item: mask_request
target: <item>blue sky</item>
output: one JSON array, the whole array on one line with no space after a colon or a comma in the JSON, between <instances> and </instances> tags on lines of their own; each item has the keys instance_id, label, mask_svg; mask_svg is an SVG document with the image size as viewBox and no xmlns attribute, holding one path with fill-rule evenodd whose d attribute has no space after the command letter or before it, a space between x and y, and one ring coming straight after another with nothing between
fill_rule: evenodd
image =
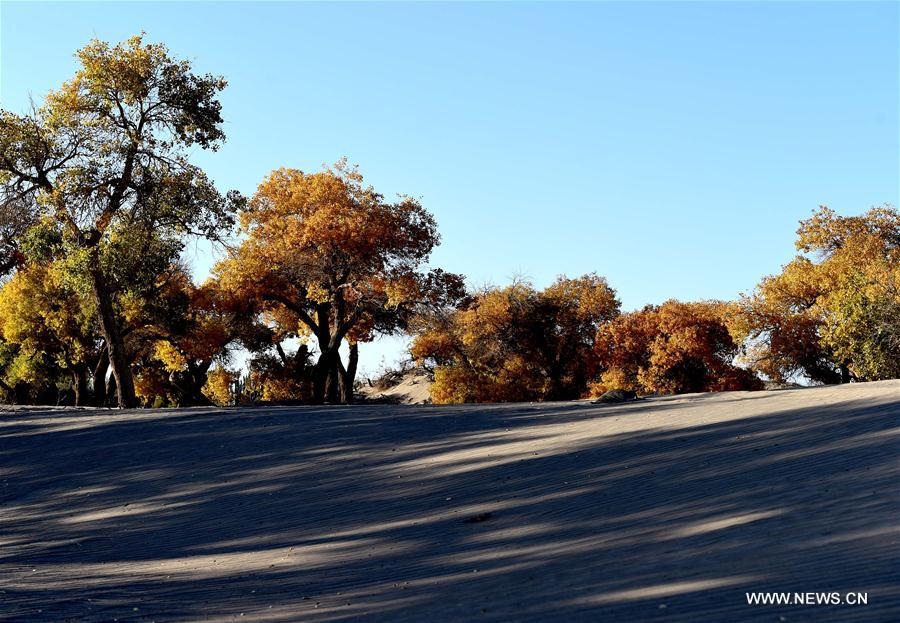
<instances>
[{"instance_id":1,"label":"blue sky","mask_svg":"<svg viewBox=\"0 0 900 623\"><path fill-rule=\"evenodd\" d=\"M0 104L21 112L30 93L37 100L74 73L73 51L95 36L116 42L142 30L203 72L222 74L230 81L223 98L228 143L218 152L195 157L220 187L251 193L264 175L281 165L313 170L346 154L381 192L417 195L437 217L444 240L432 263L467 275L471 284L504 283L519 273L543 287L557 275L596 271L607 277L628 310L668 299L733 298L790 259L797 222L822 203L846 214L887 202L897 205L900 182L900 80L897 3L479 3L95 3L1 3L0 10ZM395 341L363 349L363 367L372 370L383 355L392 360L398 347ZM201 246L190 254L200 276L211 264L208 248Z\"/></svg>"}]
</instances>

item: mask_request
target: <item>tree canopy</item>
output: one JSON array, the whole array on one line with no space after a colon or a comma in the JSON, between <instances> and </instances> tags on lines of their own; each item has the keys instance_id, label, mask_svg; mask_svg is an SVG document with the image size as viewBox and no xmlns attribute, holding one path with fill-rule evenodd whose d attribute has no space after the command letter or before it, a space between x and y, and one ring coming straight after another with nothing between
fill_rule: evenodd
<instances>
[{"instance_id":1,"label":"tree canopy","mask_svg":"<svg viewBox=\"0 0 900 623\"><path fill-rule=\"evenodd\" d=\"M94 293L101 333L105 341L120 406L134 406L135 396L129 358L122 333L120 291L106 260L117 255L109 248L134 237L153 235L177 248L182 234L215 235L230 217L232 198L222 196L199 168L189 162L187 155L193 146L215 149L224 138L217 94L226 85L222 77L195 75L187 61L174 60L162 44L145 43L140 35L114 47L96 39L76 53L80 67L73 78L48 95L43 105L24 115L0 111L0 213L19 208L30 220L53 219L61 226L67 255L77 257ZM6 254L5 264L22 260L17 249L4 240L10 235L0 222L0 253ZM140 263L139 248L129 247L129 256Z\"/></svg>"},{"instance_id":2,"label":"tree canopy","mask_svg":"<svg viewBox=\"0 0 900 623\"><path fill-rule=\"evenodd\" d=\"M593 273L576 279L561 277L546 290L538 291L529 283L519 282L504 288L490 288L476 294L457 309L433 311L420 319L420 328L411 347L412 355L434 371L435 382L432 388L432 398L438 403L483 402L577 398L585 392L594 370L591 348L594 334L599 326L619 314L619 302L604 278Z\"/></svg>"},{"instance_id":3,"label":"tree canopy","mask_svg":"<svg viewBox=\"0 0 900 623\"><path fill-rule=\"evenodd\" d=\"M895 207L872 208L861 216L841 216L823 206L810 218L800 223L796 245L799 254L777 275L764 278L753 292L737 301L729 325L736 340L748 342L747 363L751 368L780 383L801 376L822 384L900 377L900 214Z\"/></svg>"},{"instance_id":4,"label":"tree canopy","mask_svg":"<svg viewBox=\"0 0 900 623\"><path fill-rule=\"evenodd\" d=\"M306 173L292 168L274 171L261 184L246 210L241 212L240 220L245 239L238 249L214 269L223 287L237 297L252 301L285 336L311 336L319 349L311 398L316 401L351 402L358 344L405 327L418 307L453 303L463 292L462 277L437 270L421 270L439 239L434 218L412 197L402 197L391 203L364 182L358 170L342 161L319 173ZM350 354L346 366L340 359L339 348L346 340Z\"/></svg>"},{"instance_id":5,"label":"tree canopy","mask_svg":"<svg viewBox=\"0 0 900 623\"><path fill-rule=\"evenodd\" d=\"M222 192L189 157L198 149L217 150L225 139L220 94L227 84L222 77L194 72L192 65L140 35L114 45L96 39L77 52L76 74L23 115L0 109L0 398L20 402L136 406L223 404L244 400L352 403L361 346L381 336L401 333L412 337L410 355L433 376L432 399L438 403L573 399L616 388L644 394L759 389L764 381L830 383L900 378L900 212L888 205L845 217L823 206L799 225L795 259L736 301L667 302L622 314L616 292L598 273L557 280L542 290L525 281L467 291L464 277L429 264L440 239L436 219L415 196L383 197L345 159L314 173L279 167L263 179L249 201L236 191ZM200 237L219 241L225 251L207 280L195 283L182 255L188 239ZM245 374L231 368L237 347L250 353Z\"/></svg>"},{"instance_id":6,"label":"tree canopy","mask_svg":"<svg viewBox=\"0 0 900 623\"><path fill-rule=\"evenodd\" d=\"M734 342L724 322L728 306L719 302L699 302L687 303L671 300L658 306L649 306L640 311L624 314L601 327L596 336L595 349L601 374L593 389L596 394L612 389L627 389L642 394L658 393L665 394L696 392L761 389L761 383L751 372L735 365L734 360L740 352L740 343Z\"/></svg>"}]
</instances>

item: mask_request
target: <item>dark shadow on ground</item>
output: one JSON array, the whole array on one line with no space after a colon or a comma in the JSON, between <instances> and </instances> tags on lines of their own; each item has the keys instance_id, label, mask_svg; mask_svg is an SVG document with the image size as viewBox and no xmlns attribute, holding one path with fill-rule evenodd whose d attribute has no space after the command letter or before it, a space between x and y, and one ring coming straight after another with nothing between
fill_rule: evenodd
<instances>
[{"instance_id":1,"label":"dark shadow on ground","mask_svg":"<svg viewBox=\"0 0 900 623\"><path fill-rule=\"evenodd\" d=\"M0 621L177 621L240 618L258 620L729 621L899 621L898 481L900 389L884 398L833 400L806 406L746 415L729 410L767 403L765 393L649 400L619 405L575 403L449 407L294 407L247 410L192 410L125 413L25 411L0 416ZM746 591L868 592L868 606L747 606ZM709 404L712 421L685 425L680 415ZM488 520L467 524L466 517L487 512ZM488 447L490 456L470 454Z\"/></svg>"}]
</instances>

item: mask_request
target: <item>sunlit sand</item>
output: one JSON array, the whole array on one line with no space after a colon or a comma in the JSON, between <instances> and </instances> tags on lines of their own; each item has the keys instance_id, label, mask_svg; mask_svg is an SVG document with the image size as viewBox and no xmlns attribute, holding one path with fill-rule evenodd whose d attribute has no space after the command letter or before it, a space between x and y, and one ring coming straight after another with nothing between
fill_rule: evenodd
<instances>
[{"instance_id":1,"label":"sunlit sand","mask_svg":"<svg viewBox=\"0 0 900 623\"><path fill-rule=\"evenodd\" d=\"M898 554L900 381L795 390L684 395L617 405L571 403L446 406L283 407L235 410L81 411L23 408L0 415L0 621L294 621L453 621L474 620L515 621L897 621ZM861 591L869 594L867 606L747 606L747 591Z\"/></svg>"}]
</instances>

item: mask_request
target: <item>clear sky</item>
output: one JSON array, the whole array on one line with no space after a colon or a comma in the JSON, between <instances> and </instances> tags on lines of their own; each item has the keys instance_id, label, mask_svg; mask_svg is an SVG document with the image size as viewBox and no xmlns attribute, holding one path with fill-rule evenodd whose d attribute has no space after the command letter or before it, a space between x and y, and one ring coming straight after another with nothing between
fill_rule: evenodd
<instances>
[{"instance_id":1,"label":"clear sky","mask_svg":"<svg viewBox=\"0 0 900 623\"><path fill-rule=\"evenodd\" d=\"M116 42L142 30L202 71L225 75L230 84L223 96L228 142L219 152L196 156L220 187L251 193L264 175L280 165L313 170L346 154L381 192L417 195L438 219L443 242L432 263L467 275L471 284L502 283L519 273L543 287L559 274L577 275L594 270L607 277L628 310L668 299L733 298L790 259L797 222L822 203L849 214L886 202L898 205L900 168L898 3L776 2L754 3L330 3L1 3L0 10L0 100L4 108L22 112L30 94L37 100L74 73L73 52L94 36ZM392 361L397 344L381 344L362 349L362 366L371 371L383 355ZM199 277L213 261L204 246L191 253Z\"/></svg>"}]
</instances>

